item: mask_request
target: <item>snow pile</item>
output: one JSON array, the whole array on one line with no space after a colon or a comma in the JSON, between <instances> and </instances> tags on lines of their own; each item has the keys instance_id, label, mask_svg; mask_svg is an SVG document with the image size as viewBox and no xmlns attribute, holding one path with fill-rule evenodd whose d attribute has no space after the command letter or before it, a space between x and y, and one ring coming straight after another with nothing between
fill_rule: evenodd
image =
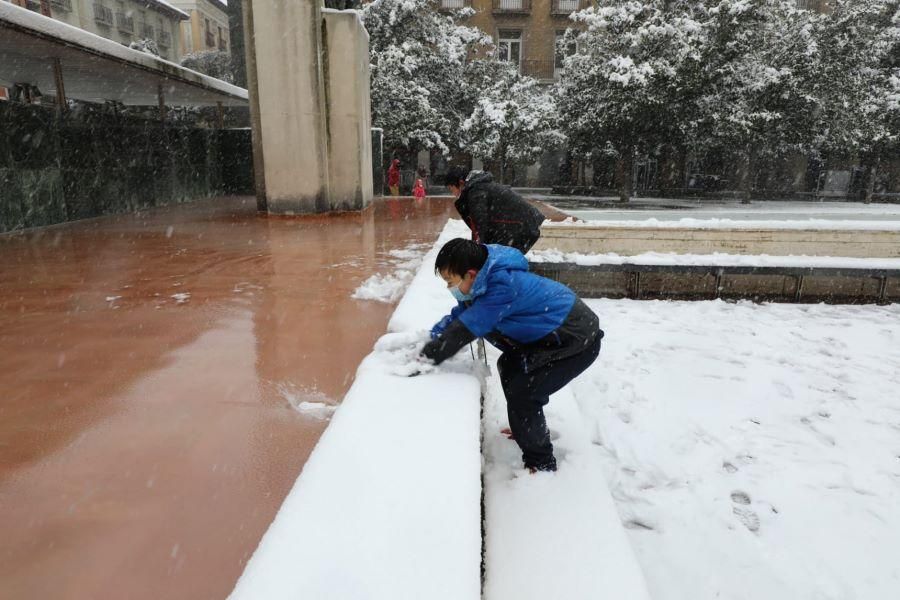
<instances>
[{"instance_id":1,"label":"snow pile","mask_svg":"<svg viewBox=\"0 0 900 600\"><path fill-rule=\"evenodd\" d=\"M592 443L594 430L585 423L569 387L554 395L546 410L559 466L559 472L528 474L523 470L519 447L498 432L507 425L505 399L497 377L492 377L488 382L484 413L486 571L485 600L543 600L553 598L572 600L607 598L649 600L646 584L604 478L602 457ZM494 362L500 353L491 348L488 354Z\"/></svg>"},{"instance_id":2,"label":"snow pile","mask_svg":"<svg viewBox=\"0 0 900 600\"><path fill-rule=\"evenodd\" d=\"M283 382L276 385L276 390L294 409L303 414L320 419L328 419L337 407L326 395L314 387L310 388L296 385L290 382Z\"/></svg>"},{"instance_id":3,"label":"snow pile","mask_svg":"<svg viewBox=\"0 0 900 600\"><path fill-rule=\"evenodd\" d=\"M393 250L388 254L391 258L389 262L394 270L386 274L375 274L370 277L353 292L352 297L357 299L391 303L396 301L400 298L412 279L415 272L421 264L424 251L421 245L415 244L399 250Z\"/></svg>"},{"instance_id":4,"label":"snow pile","mask_svg":"<svg viewBox=\"0 0 900 600\"><path fill-rule=\"evenodd\" d=\"M402 295L404 290L412 278L412 272L400 270L396 272L383 275L379 274L372 275L352 293L352 298L364 300L371 300L388 303L396 301Z\"/></svg>"},{"instance_id":5,"label":"snow pile","mask_svg":"<svg viewBox=\"0 0 900 600\"><path fill-rule=\"evenodd\" d=\"M570 263L585 266L630 264L647 265L688 265L711 266L789 267L844 268L875 269L900 269L900 258L862 258L794 255L787 256L763 255L737 255L718 253L702 255L650 252L629 256L612 253L603 253L587 254L562 251L555 249L533 250L527 255L530 261L536 263Z\"/></svg>"},{"instance_id":6,"label":"snow pile","mask_svg":"<svg viewBox=\"0 0 900 600\"><path fill-rule=\"evenodd\" d=\"M560 432L560 477L600 460L654 600L725 598L733 600L784 599L895 598L900 585L900 513L897 509L900 481L900 306L757 305L750 303L589 300L607 334L598 361L570 386L578 408L574 412L565 396L551 399L548 424ZM587 453L572 447L568 432L577 426L593 442ZM558 549L540 547L549 562ZM595 563L579 562L581 569L596 569ZM485 430L488 441L497 422Z\"/></svg>"},{"instance_id":7,"label":"snow pile","mask_svg":"<svg viewBox=\"0 0 900 600\"><path fill-rule=\"evenodd\" d=\"M437 320L452 301L441 280L432 273L438 245L427 256L410 293L420 299L434 298L437 302L401 303L409 326L383 336L359 367L355 380L232 593L231 599L327 598L352 600L391 599L479 600L480 596L481 528L480 380L475 375L471 357L463 353L426 375L407 377L421 368L414 358L428 333L422 330ZM450 224L448 230L458 230L458 224ZM446 230L440 240L453 236Z\"/></svg>"}]
</instances>

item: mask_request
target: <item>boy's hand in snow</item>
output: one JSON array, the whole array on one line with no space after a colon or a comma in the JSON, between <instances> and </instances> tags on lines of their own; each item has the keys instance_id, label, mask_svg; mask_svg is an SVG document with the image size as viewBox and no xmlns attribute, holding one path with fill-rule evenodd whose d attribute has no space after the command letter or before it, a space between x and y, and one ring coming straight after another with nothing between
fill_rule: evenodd
<instances>
[{"instance_id":1,"label":"boy's hand in snow","mask_svg":"<svg viewBox=\"0 0 900 600\"><path fill-rule=\"evenodd\" d=\"M431 364L435 364L434 360L439 350L442 343L439 338L435 338L425 344L421 351L418 358L422 361Z\"/></svg>"}]
</instances>

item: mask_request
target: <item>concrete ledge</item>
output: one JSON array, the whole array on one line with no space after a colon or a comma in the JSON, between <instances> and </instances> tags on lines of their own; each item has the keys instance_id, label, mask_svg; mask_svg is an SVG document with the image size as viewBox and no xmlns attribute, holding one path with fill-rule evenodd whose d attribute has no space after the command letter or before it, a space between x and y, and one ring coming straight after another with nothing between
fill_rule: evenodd
<instances>
[{"instance_id":1,"label":"concrete ledge","mask_svg":"<svg viewBox=\"0 0 900 600\"><path fill-rule=\"evenodd\" d=\"M563 252L596 253L613 253L623 255L633 255L649 252L689 254L723 253L749 255L753 254L900 258L900 230L855 229L837 228L833 229L739 228L647 227L623 227L576 225L545 225L535 250L557 249Z\"/></svg>"},{"instance_id":2,"label":"concrete ledge","mask_svg":"<svg viewBox=\"0 0 900 600\"><path fill-rule=\"evenodd\" d=\"M900 301L900 269L829 268L669 265L610 264L585 266L566 263L531 263L531 271L564 283L581 296L597 298L696 300L716 299L808 303L858 304L873 303L891 303Z\"/></svg>"}]
</instances>

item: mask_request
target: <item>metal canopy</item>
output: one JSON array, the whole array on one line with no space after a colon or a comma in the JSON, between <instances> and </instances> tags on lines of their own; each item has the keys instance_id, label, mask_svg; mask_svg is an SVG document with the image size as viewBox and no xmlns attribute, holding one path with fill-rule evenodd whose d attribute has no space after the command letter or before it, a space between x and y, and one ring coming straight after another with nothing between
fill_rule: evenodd
<instances>
[{"instance_id":1,"label":"metal canopy","mask_svg":"<svg viewBox=\"0 0 900 600\"><path fill-rule=\"evenodd\" d=\"M220 102L226 106L247 106L248 100L247 90L185 68L149 54L128 48L116 42L8 3L0 1L0 85L10 87L18 83L35 84L43 95L56 95L57 87L54 72L55 59L59 60L66 97L91 102L117 101L127 105L157 105L161 89L166 106L211 106Z\"/></svg>"}]
</instances>

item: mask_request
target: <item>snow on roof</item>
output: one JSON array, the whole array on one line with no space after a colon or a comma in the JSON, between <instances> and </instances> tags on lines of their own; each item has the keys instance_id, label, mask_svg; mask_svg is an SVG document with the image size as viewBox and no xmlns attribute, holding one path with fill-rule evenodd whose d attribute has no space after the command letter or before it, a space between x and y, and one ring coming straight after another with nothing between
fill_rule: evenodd
<instances>
[{"instance_id":1,"label":"snow on roof","mask_svg":"<svg viewBox=\"0 0 900 600\"><path fill-rule=\"evenodd\" d=\"M219 100L228 105L245 105L248 99L247 90L183 67L153 55L139 51L81 29L6 2L0 2L0 58L0 83L30 82L46 92L56 87L52 72L46 68L46 56L57 56L62 62L67 97L91 101L117 100L127 104L156 104L157 85L163 86L167 101L170 105L215 105Z\"/></svg>"},{"instance_id":2,"label":"snow on roof","mask_svg":"<svg viewBox=\"0 0 900 600\"><path fill-rule=\"evenodd\" d=\"M182 20L186 20L190 19L190 15L186 12L176 7L164 0L143 0L148 7L152 8L163 9L164 13L166 11L173 13Z\"/></svg>"}]
</instances>

